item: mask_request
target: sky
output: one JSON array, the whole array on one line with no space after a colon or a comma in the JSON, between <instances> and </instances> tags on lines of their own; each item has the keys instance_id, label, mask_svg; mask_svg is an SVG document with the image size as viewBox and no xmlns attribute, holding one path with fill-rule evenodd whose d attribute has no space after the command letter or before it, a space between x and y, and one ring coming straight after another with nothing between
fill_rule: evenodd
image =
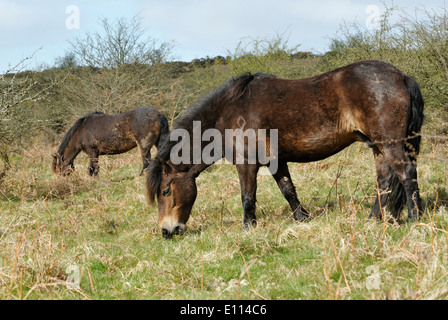
<instances>
[{"instance_id":1,"label":"sky","mask_svg":"<svg viewBox=\"0 0 448 320\"><path fill-rule=\"evenodd\" d=\"M300 44L299 50L323 53L327 51L330 43L329 38L335 35L342 22L357 22L374 29L376 18L384 12L384 5L382 1L370 0L272 0L116 0L15 0L0 0L0 73L4 73L25 58L32 56L27 63L27 69L36 69L54 66L56 58L63 57L70 48L69 41L87 34L101 31L99 20L106 17L109 21L121 18L131 18L138 15L148 37L156 39L160 42L173 42L172 56L173 60L191 61L196 58L213 57L219 55L224 56L233 51L241 40L249 38L258 39L271 38L278 34L282 34L292 46ZM410 14L414 14L416 8L434 9L446 6L443 0L396 0L384 2L388 6L394 5L404 9Z\"/></svg>"}]
</instances>

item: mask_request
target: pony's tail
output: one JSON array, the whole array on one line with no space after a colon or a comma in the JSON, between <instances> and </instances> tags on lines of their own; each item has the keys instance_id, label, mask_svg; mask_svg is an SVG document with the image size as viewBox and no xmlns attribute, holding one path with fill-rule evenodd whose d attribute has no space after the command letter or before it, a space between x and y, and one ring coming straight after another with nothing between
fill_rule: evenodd
<instances>
[{"instance_id":1,"label":"pony's tail","mask_svg":"<svg viewBox=\"0 0 448 320\"><path fill-rule=\"evenodd\" d=\"M424 117L423 111L424 109L424 102L419 85L413 77L404 76L404 81L410 97L411 115L410 119L408 123L406 139L404 142L405 151L412 163L416 166L417 157L420 151L421 136L419 134L423 123ZM394 172L391 178L390 187L391 191L389 205L394 217L398 217L398 216L406 202L406 195L404 187L399 180L399 179Z\"/></svg>"},{"instance_id":2,"label":"pony's tail","mask_svg":"<svg viewBox=\"0 0 448 320\"><path fill-rule=\"evenodd\" d=\"M158 117L159 117L160 129L159 136L156 142L156 147L158 151L162 148L162 147L169 139L169 134L170 134L168 121L164 115L160 113Z\"/></svg>"},{"instance_id":3,"label":"pony's tail","mask_svg":"<svg viewBox=\"0 0 448 320\"><path fill-rule=\"evenodd\" d=\"M408 138L405 143L405 149L412 162L416 162L416 157L418 156L420 149L421 136L419 135L424 119L423 108L424 110L424 101L418 84L413 78L406 76L405 79L405 83L409 93L411 101L411 107L412 113L410 121L408 125L407 137Z\"/></svg>"}]
</instances>

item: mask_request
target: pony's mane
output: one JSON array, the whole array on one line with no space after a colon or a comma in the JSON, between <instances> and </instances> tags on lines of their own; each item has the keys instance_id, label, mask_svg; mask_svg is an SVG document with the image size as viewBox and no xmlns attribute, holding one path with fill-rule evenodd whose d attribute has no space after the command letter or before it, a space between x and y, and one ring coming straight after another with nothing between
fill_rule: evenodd
<instances>
[{"instance_id":1,"label":"pony's mane","mask_svg":"<svg viewBox=\"0 0 448 320\"><path fill-rule=\"evenodd\" d=\"M94 112L89 114L88 114L76 120L76 121L73 125L67 132L64 136L60 145L58 149L57 153L61 158L70 141L81 126L87 118L91 117L92 115L103 114L105 113L101 112Z\"/></svg>"},{"instance_id":2,"label":"pony's mane","mask_svg":"<svg viewBox=\"0 0 448 320\"><path fill-rule=\"evenodd\" d=\"M264 78L275 78L276 76L270 74L258 73L253 74L249 73L246 73L236 78L232 78L219 87L212 90L206 95L196 102L193 106L186 110L185 114L176 121L173 129L184 129L191 132L193 125L193 121L200 121L203 123L207 123L212 121L219 115L218 108L222 108L230 103L238 100L246 94L248 84L255 79ZM174 141L167 141L158 152L157 156L163 160L168 161L172 147L178 142Z\"/></svg>"},{"instance_id":3,"label":"pony's mane","mask_svg":"<svg viewBox=\"0 0 448 320\"><path fill-rule=\"evenodd\" d=\"M244 96L248 90L248 84L255 79L264 78L275 78L276 76L270 74L258 73L254 74L246 73L236 78L232 78L219 87L211 91L187 110L183 116L176 121L173 129L184 129L191 133L193 126L193 121L200 121L204 123L214 122L219 115L219 108L223 108L230 103L238 100ZM153 204L155 197L159 194L162 177L162 161L168 161L170 156L171 150L177 142L167 140L158 151L157 155L150 165L146 172L146 187L148 200Z\"/></svg>"}]
</instances>

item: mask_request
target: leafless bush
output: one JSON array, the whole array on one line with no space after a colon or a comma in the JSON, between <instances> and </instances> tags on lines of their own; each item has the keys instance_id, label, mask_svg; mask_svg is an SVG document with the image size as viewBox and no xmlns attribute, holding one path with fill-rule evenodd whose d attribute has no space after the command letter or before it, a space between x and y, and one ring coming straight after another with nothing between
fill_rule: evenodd
<instances>
[{"instance_id":1,"label":"leafless bush","mask_svg":"<svg viewBox=\"0 0 448 320\"><path fill-rule=\"evenodd\" d=\"M172 42L164 42L159 44L157 40L153 38L144 38L145 31L140 22L139 17L135 16L131 19L121 18L111 23L105 18L100 21L105 34L97 33L91 34L87 33L83 38L78 38L71 42L71 50L76 56L78 61L83 65L91 67L110 69L115 69L130 65L155 65L167 61L173 45Z\"/></svg>"},{"instance_id":2,"label":"leafless bush","mask_svg":"<svg viewBox=\"0 0 448 320\"><path fill-rule=\"evenodd\" d=\"M21 145L22 139L27 136L35 129L41 125L41 121L34 116L33 107L35 103L44 98L51 86L42 86L35 81L33 72L25 71L27 64L34 54L23 59L0 76L0 161L4 164L0 168L0 179L4 177L10 166L9 159L9 153Z\"/></svg>"}]
</instances>

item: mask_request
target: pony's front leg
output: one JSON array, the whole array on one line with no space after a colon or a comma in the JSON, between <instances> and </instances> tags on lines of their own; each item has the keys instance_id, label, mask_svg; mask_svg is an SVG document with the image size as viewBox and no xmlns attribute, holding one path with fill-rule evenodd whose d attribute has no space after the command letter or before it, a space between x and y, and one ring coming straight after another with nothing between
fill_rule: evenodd
<instances>
[{"instance_id":1,"label":"pony's front leg","mask_svg":"<svg viewBox=\"0 0 448 320\"><path fill-rule=\"evenodd\" d=\"M244 164L240 165L236 165L239 177L241 189L241 194L242 202L244 213L244 228L248 230L251 226L255 227L257 224L255 212L256 206L257 173L259 168L258 165L252 164Z\"/></svg>"}]
</instances>

